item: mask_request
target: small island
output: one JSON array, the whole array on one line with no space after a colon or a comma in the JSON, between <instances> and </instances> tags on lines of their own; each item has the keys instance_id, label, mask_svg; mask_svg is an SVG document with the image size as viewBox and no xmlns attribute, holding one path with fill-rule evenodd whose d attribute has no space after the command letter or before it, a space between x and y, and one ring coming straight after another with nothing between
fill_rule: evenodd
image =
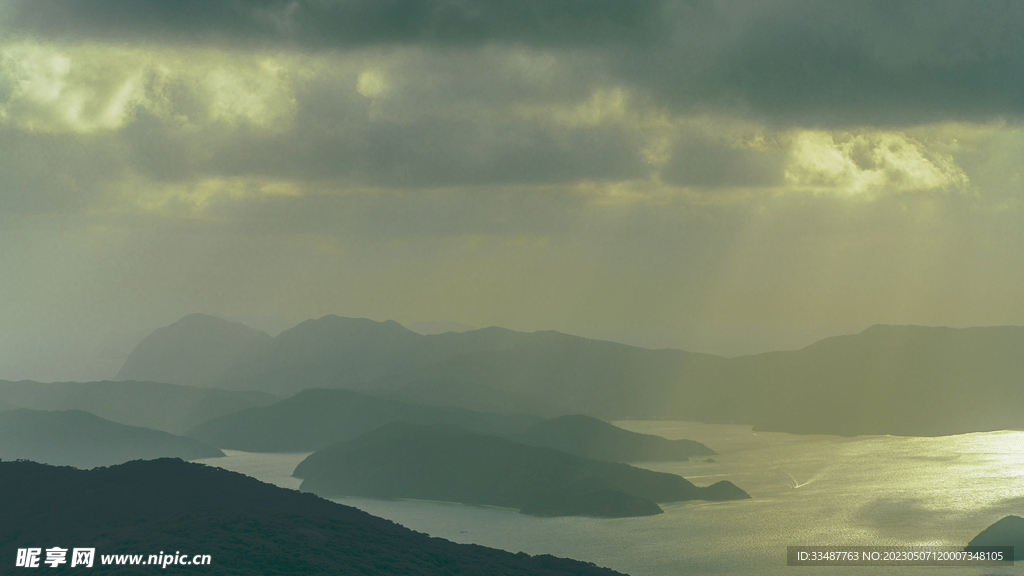
<instances>
[{"instance_id":1,"label":"small island","mask_svg":"<svg viewBox=\"0 0 1024 576\"><path fill-rule=\"evenodd\" d=\"M999 520L984 530L968 543L967 550L975 547L992 546L1014 546L1014 561L1024 560L1024 518L1014 515L1010 515Z\"/></svg>"}]
</instances>

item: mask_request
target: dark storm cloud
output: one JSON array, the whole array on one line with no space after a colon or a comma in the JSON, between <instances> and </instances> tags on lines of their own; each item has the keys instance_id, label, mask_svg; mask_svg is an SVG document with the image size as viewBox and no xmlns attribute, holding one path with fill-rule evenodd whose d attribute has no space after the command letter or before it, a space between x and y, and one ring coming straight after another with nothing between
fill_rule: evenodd
<instances>
[{"instance_id":1,"label":"dark storm cloud","mask_svg":"<svg viewBox=\"0 0 1024 576\"><path fill-rule=\"evenodd\" d=\"M257 136L242 137L209 158L208 171L222 175L257 175L304 180L339 180L369 185L403 188L421 188L474 185L524 184L554 184L580 180L620 180L646 176L637 146L631 144L629 135L615 130L586 128L567 130L551 130L539 124L516 122L485 124L429 118L409 123L376 123L361 125L354 131L315 135L302 131L261 138Z\"/></svg>"},{"instance_id":2,"label":"dark storm cloud","mask_svg":"<svg viewBox=\"0 0 1024 576\"><path fill-rule=\"evenodd\" d=\"M1024 3L998 1L965 3L948 1L860 2L831 3L783 0L772 2L717 2L713 11L676 18L680 33L659 50L639 49L618 55L617 70L634 83L651 89L661 101L682 111L729 111L743 113L774 124L831 127L860 125L901 126L948 120L980 121L1024 116Z\"/></svg>"},{"instance_id":3,"label":"dark storm cloud","mask_svg":"<svg viewBox=\"0 0 1024 576\"><path fill-rule=\"evenodd\" d=\"M322 49L382 46L476 47L484 44L528 46L543 49L575 48L597 55L601 66L628 85L655 96L655 102L683 113L704 112L738 114L780 125L843 127L859 125L907 126L940 121L987 121L1024 115L1024 3L994 0L965 3L948 0L881 1L828 3L806 0L745 1L714 0L625 2L597 0L499 2L495 0L372 1L196 0L18 0L9 7L8 25L13 31L49 38Z\"/></svg>"},{"instance_id":4,"label":"dark storm cloud","mask_svg":"<svg viewBox=\"0 0 1024 576\"><path fill-rule=\"evenodd\" d=\"M658 1L650 0L623 2L616 0L520 0L513 2L493 0L125 0L22 0L14 2L10 20L15 28L47 36L109 40L160 41L241 44L289 44L314 48L347 47L387 43L424 43L440 45L475 45L492 41L561 46L613 42L642 43L665 30Z\"/></svg>"},{"instance_id":5,"label":"dark storm cloud","mask_svg":"<svg viewBox=\"0 0 1024 576\"><path fill-rule=\"evenodd\" d=\"M913 2L909 3L871 2L868 15L855 14L856 3L818 4L803 6L785 21L768 21L765 26L753 27L741 43L740 56L725 71L738 81L733 90L743 94L751 106L774 118L791 118L822 125L855 123L865 116L887 125L905 125L921 122L983 119L1024 113L1024 17L1024 5L1018 2L970 3Z\"/></svg>"},{"instance_id":6,"label":"dark storm cloud","mask_svg":"<svg viewBox=\"0 0 1024 576\"><path fill-rule=\"evenodd\" d=\"M581 180L624 180L648 176L636 133L618 126L559 126L543 120L523 120L491 114L478 118L447 117L443 115L401 115L410 104L402 102L394 106L397 118L373 118L371 108L376 105L353 90L354 78L324 77L302 86L296 93L294 123L283 132L263 131L244 124L229 127L212 121L199 133L167 123L141 105L135 110L134 119L119 132L133 169L155 180L182 180L210 176L252 176L303 181L334 181L350 184L402 188L522 184L557 184ZM443 92L422 100L434 102L445 100Z\"/></svg>"},{"instance_id":7,"label":"dark storm cloud","mask_svg":"<svg viewBox=\"0 0 1024 576\"><path fill-rule=\"evenodd\" d=\"M143 107L136 107L134 120L126 125L120 133L127 156L127 162L137 171L155 181L172 181L190 178L195 173L198 160L196 152L182 136L169 130L159 118Z\"/></svg>"}]
</instances>

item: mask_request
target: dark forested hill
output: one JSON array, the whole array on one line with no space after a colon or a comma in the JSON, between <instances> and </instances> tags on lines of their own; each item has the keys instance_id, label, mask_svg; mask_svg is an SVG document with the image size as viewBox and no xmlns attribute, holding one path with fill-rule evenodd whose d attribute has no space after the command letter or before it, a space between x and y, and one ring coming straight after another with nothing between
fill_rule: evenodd
<instances>
[{"instance_id":1,"label":"dark forested hill","mask_svg":"<svg viewBox=\"0 0 1024 576\"><path fill-rule=\"evenodd\" d=\"M216 468L169 459L136 462L86 471L27 462L0 462L0 557L12 560L0 572L16 574L27 569L13 567L17 547L96 547L95 570L116 574L139 574L138 566L99 566L104 555L141 554L143 563L160 552L211 555L209 566L171 566L168 570L215 575L255 574L272 575L340 574L345 575L384 574L432 575L440 574L544 576L611 575L618 573L586 563L552 557L510 553L474 545L461 545L408 530L389 521L314 496L272 486L242 475ZM146 571L161 569L147 565Z\"/></svg>"}]
</instances>

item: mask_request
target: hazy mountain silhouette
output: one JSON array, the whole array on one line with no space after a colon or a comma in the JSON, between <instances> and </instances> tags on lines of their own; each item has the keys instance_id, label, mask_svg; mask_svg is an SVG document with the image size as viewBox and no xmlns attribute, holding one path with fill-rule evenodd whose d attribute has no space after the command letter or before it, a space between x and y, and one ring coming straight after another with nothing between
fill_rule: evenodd
<instances>
[{"instance_id":1,"label":"hazy mountain silhouette","mask_svg":"<svg viewBox=\"0 0 1024 576\"><path fill-rule=\"evenodd\" d=\"M679 375L687 373L687 364L718 365L727 361L718 357L673 350L651 350L567 335L552 331L524 333L496 327L423 336L392 322L329 316L303 322L277 336L268 347L244 358L257 358L236 363L221 379L211 378L201 384L229 389L253 389L288 395L308 388L370 388L394 390L423 381L460 383L514 393L546 406L565 406L575 412L592 413L604 417L641 416L639 406L659 404L679 381ZM177 358L181 364L202 364L202 358L194 358L184 347L165 345L166 351L150 350L140 357ZM166 379L166 370L144 370L140 360L135 378ZM692 366L689 371L698 374L708 371ZM708 394L709 401L718 401L719 394ZM153 339L154 346L163 340Z\"/></svg>"},{"instance_id":2,"label":"hazy mountain silhouette","mask_svg":"<svg viewBox=\"0 0 1024 576\"><path fill-rule=\"evenodd\" d=\"M296 491L279 488L237 473L172 459L159 459L85 471L26 462L0 462L0 557L14 559L18 547L60 546L96 547L96 567L102 554L156 554L160 551L211 555L213 564L193 569L204 574L290 574L472 574L560 576L618 574L587 563L551 557L509 553L475 545L462 545L418 533L361 511ZM136 574L143 570L136 566L103 566L102 573ZM11 561L4 573L22 571Z\"/></svg>"},{"instance_id":3,"label":"hazy mountain silhouette","mask_svg":"<svg viewBox=\"0 0 1024 576\"><path fill-rule=\"evenodd\" d=\"M728 361L724 358L675 350L651 350L610 342L594 340L552 332L538 332L529 334L519 334L517 345L455 355L421 369L418 373L419 377L474 383L539 398L552 404L568 407L571 411L607 419L648 418L663 413L672 414L674 408L702 405L707 411L733 413L740 407L729 388L718 384ZM473 337L473 331L458 336Z\"/></svg>"},{"instance_id":4,"label":"hazy mountain silhouette","mask_svg":"<svg viewBox=\"0 0 1024 576\"><path fill-rule=\"evenodd\" d=\"M551 448L593 459L621 462L686 461L691 456L712 455L716 453L705 445L691 440L669 440L660 436L631 432L598 419L582 415L569 415L555 418L536 424L520 434L513 436L514 440L527 444Z\"/></svg>"},{"instance_id":5,"label":"hazy mountain silhouette","mask_svg":"<svg viewBox=\"0 0 1024 576\"><path fill-rule=\"evenodd\" d=\"M464 332L422 336L394 323L326 316L282 332L256 360L236 364L217 385L233 389L255 389L288 393L315 387L370 389L437 405L467 405L470 387L478 387L477 401L500 401L491 389L536 403L538 413L550 414L549 407L606 419L683 419L754 424L760 429L801 433L930 435L1024 427L1024 413L1012 408L1024 401L1024 327L997 327L961 329L908 326L874 326L859 334L826 339L800 350L769 353L730 359L675 350L651 350L551 332L521 333L494 327ZM460 393L424 390L422 382L443 382L467 387Z\"/></svg>"},{"instance_id":6,"label":"hazy mountain silhouette","mask_svg":"<svg viewBox=\"0 0 1024 576\"><path fill-rule=\"evenodd\" d=\"M223 315L219 317L230 322L236 322L257 330L262 331L273 337L286 330L295 326L296 322L288 319L276 316L253 316L249 315L235 316Z\"/></svg>"},{"instance_id":7,"label":"hazy mountain silhouette","mask_svg":"<svg viewBox=\"0 0 1024 576\"><path fill-rule=\"evenodd\" d=\"M255 389L273 391L286 395L310 388L323 387L348 387L379 378L389 373L418 366L424 353L415 343L423 337L392 321L378 323L371 320L326 316L316 320L308 320L278 335L264 355L255 362L237 366L234 372L217 384L230 389Z\"/></svg>"},{"instance_id":8,"label":"hazy mountain silhouette","mask_svg":"<svg viewBox=\"0 0 1024 576\"><path fill-rule=\"evenodd\" d=\"M726 480L705 488L697 487L680 476L572 455L558 450L528 445L451 426L393 423L346 442L336 444L310 455L297 466L293 476L304 479L300 489L327 496L348 496L393 497L448 501L518 508L527 513L558 516L568 510L577 515L614 516L648 515L662 511L649 503L689 500L721 500L750 498L745 492Z\"/></svg>"},{"instance_id":9,"label":"hazy mountain silhouette","mask_svg":"<svg viewBox=\"0 0 1024 576\"><path fill-rule=\"evenodd\" d=\"M315 451L342 440L347 440L392 422L438 423L453 424L488 433L509 434L519 432L539 421L539 417L520 415L501 415L464 410L423 406L377 397L346 390L313 389L304 391L273 405L247 409L210 420L186 432L186 436L198 439L221 448L260 452L296 452Z\"/></svg>"},{"instance_id":10,"label":"hazy mountain silhouette","mask_svg":"<svg viewBox=\"0 0 1024 576\"><path fill-rule=\"evenodd\" d=\"M0 399L0 411L4 411L16 409L18 408L18 406Z\"/></svg>"},{"instance_id":11,"label":"hazy mountain silhouette","mask_svg":"<svg viewBox=\"0 0 1024 576\"><path fill-rule=\"evenodd\" d=\"M168 326L158 329L141 341L128 357L117 375L117 380L141 380L198 386L202 386L222 380L229 375L229 370L238 365L256 361L273 340L268 334L239 323L231 322L206 314L191 314Z\"/></svg>"},{"instance_id":12,"label":"hazy mountain silhouette","mask_svg":"<svg viewBox=\"0 0 1024 576\"><path fill-rule=\"evenodd\" d=\"M81 410L57 411L43 411L23 409L0 412L0 459L10 460L23 459L49 464L89 468L123 463L131 460L175 457L187 460L225 456L221 451L197 440L185 438L161 431L115 423Z\"/></svg>"},{"instance_id":13,"label":"hazy mountain silhouette","mask_svg":"<svg viewBox=\"0 0 1024 576\"><path fill-rule=\"evenodd\" d=\"M939 435L977 431L1024 428L1024 413L1019 408L1024 402L1024 327L993 327L960 329L878 325L854 335L826 339L798 351L773 353L734 359L735 378L748 384L750 394L762 404L754 421L759 429L801 433L927 435Z\"/></svg>"},{"instance_id":14,"label":"hazy mountain silhouette","mask_svg":"<svg viewBox=\"0 0 1024 576\"><path fill-rule=\"evenodd\" d=\"M479 352L514 348L543 337L494 327L460 333L453 332L424 336L407 329L393 321L377 322L363 318L344 318L330 315L314 320L308 320L278 335L270 348L259 361L236 366L231 375L213 385L230 389L255 389L287 394L310 388L365 388L392 389L421 380L443 381L444 377L421 377L427 367L446 359ZM460 377L461 382L478 383Z\"/></svg>"},{"instance_id":15,"label":"hazy mountain silhouette","mask_svg":"<svg viewBox=\"0 0 1024 576\"><path fill-rule=\"evenodd\" d=\"M968 547L987 546L1014 546L1015 561L1024 560L1024 518L1014 515L1010 515L999 520L984 530L968 543Z\"/></svg>"},{"instance_id":16,"label":"hazy mountain silhouette","mask_svg":"<svg viewBox=\"0 0 1024 576\"><path fill-rule=\"evenodd\" d=\"M442 321L426 321L412 322L405 325L406 328L422 335L426 335L441 334L447 332L463 332L475 330L476 327L458 323L457 322L440 320Z\"/></svg>"},{"instance_id":17,"label":"hazy mountain silhouette","mask_svg":"<svg viewBox=\"0 0 1024 576\"><path fill-rule=\"evenodd\" d=\"M421 369L416 376L477 384L529 395L607 420L635 418L696 420L755 424L758 429L799 433L937 435L987 430L1024 428L1024 413L1016 408L1024 403L1024 327L998 327L961 329L908 326L874 326L859 334L826 339L803 349L729 359L669 350L648 350L558 334L538 333L527 335L537 341L501 350L475 352L452 357Z\"/></svg>"},{"instance_id":18,"label":"hazy mountain silhouette","mask_svg":"<svg viewBox=\"0 0 1024 576\"><path fill-rule=\"evenodd\" d=\"M397 400L423 405L458 408L503 414L532 414L549 417L565 414L572 410L545 401L535 396L502 390L484 385L462 382L429 380L415 382L404 385L395 390L380 391L366 390L366 392Z\"/></svg>"},{"instance_id":19,"label":"hazy mountain silhouette","mask_svg":"<svg viewBox=\"0 0 1024 576\"><path fill-rule=\"evenodd\" d=\"M27 381L15 382L0 381L0 400L22 407L40 410L84 410L111 421L134 426L141 426L178 434L212 418L246 408L271 404L281 398L262 392L239 392L151 382L120 381L45 383Z\"/></svg>"},{"instance_id":20,"label":"hazy mountain silhouette","mask_svg":"<svg viewBox=\"0 0 1024 576\"><path fill-rule=\"evenodd\" d=\"M770 353L730 359L665 350L647 350L561 335L512 349L461 355L421 369L420 376L475 383L536 396L604 419L641 418L719 421L755 424L760 429L799 433L936 435L1024 427L1024 414L1017 407L1024 403L1024 327L1000 327L960 329L907 326L874 326L859 334L826 339L800 350Z\"/></svg>"}]
</instances>

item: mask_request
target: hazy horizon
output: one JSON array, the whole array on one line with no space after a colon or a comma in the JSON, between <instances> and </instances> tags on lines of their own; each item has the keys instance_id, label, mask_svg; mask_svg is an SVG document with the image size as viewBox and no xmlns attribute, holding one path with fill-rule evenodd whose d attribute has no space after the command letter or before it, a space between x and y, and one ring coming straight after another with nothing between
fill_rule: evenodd
<instances>
[{"instance_id":1,"label":"hazy horizon","mask_svg":"<svg viewBox=\"0 0 1024 576\"><path fill-rule=\"evenodd\" d=\"M0 380L31 380L43 382L64 381L83 381L113 379L123 362L138 343L161 325L125 333L111 331L80 334L60 334L19 342L11 342L10 353L0 364ZM860 332L865 326L858 330L815 337L787 334L770 342L759 334L748 334L742 345L725 349L709 347L680 348L637 335L568 334L651 349L671 348L730 357L777 351L798 349L825 338ZM260 330L273 336L310 318L294 321L278 317L240 316L201 312ZM401 323L407 328L424 336L452 329L459 331L480 329L488 326L474 327L446 320L433 319ZM370 318L379 323L393 318ZM538 328L522 332L544 331L549 328Z\"/></svg>"},{"instance_id":2,"label":"hazy horizon","mask_svg":"<svg viewBox=\"0 0 1024 576\"><path fill-rule=\"evenodd\" d=\"M86 381L116 379L116 374L129 354L142 339L163 326L155 326L151 329L136 330L130 333L109 332L82 336L77 340L64 334L64 340L36 342L34 349L31 342L17 350L21 355L21 362L8 360L6 364L0 363L0 379L9 381L30 380L41 382ZM774 347L754 335L749 340L765 347L718 349L681 348L650 343L641 338L635 340L627 337L604 337L592 334L567 334L651 349L675 349L716 355L728 358L774 352L800 349L826 338L856 334L870 326L847 332L828 334L805 341L797 337L777 339ZM233 316L211 313L209 315L264 331L273 337L305 320L316 320L311 318L294 321L278 317L244 316ZM450 330L458 332L481 329L487 326L474 327L444 320L429 320L406 323L402 326L422 335L436 334ZM393 319L371 319L378 323ZM546 331L542 328L523 332ZM1010 324L1000 324L992 326L1006 326ZM966 328L975 326L951 327Z\"/></svg>"}]
</instances>

